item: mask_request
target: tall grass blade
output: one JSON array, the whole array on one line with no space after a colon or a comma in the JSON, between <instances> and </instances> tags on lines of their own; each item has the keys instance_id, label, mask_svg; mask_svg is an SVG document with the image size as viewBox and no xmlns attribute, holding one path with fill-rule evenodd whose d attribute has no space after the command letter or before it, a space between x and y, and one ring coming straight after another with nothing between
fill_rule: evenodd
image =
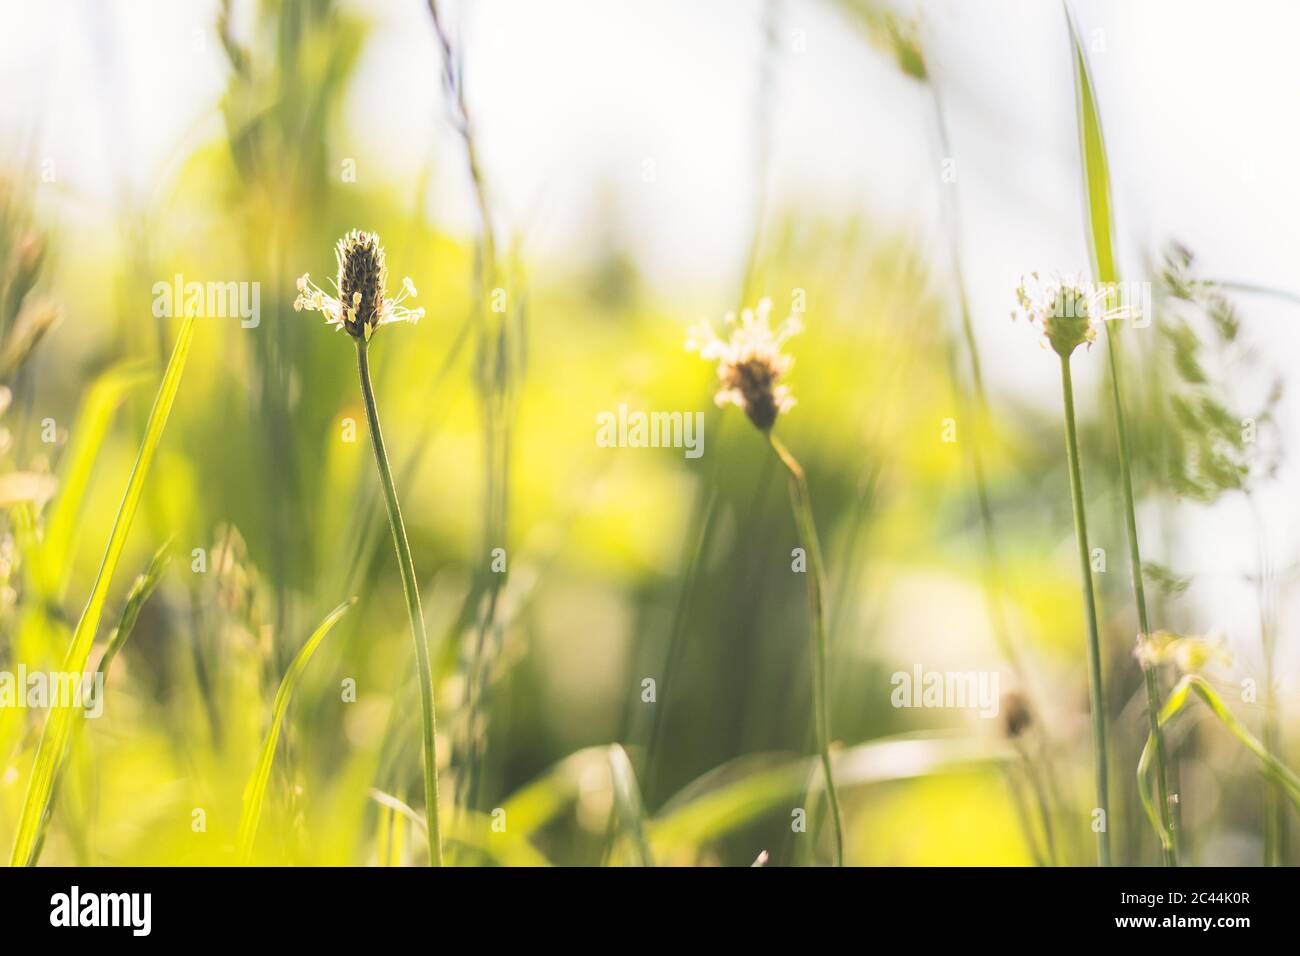
<instances>
[{"instance_id":1,"label":"tall grass blade","mask_svg":"<svg viewBox=\"0 0 1300 956\"><path fill-rule=\"evenodd\" d=\"M809 776L820 769L820 758L810 756L774 762L759 755L748 755L707 773L668 801L649 826L652 845L660 850L697 847L718 839L788 804L802 793ZM1015 752L1000 742L925 734L879 740L840 751L834 757L837 780L850 787L905 780L986 765L1006 763L1016 758Z\"/></svg>"},{"instance_id":2,"label":"tall grass blade","mask_svg":"<svg viewBox=\"0 0 1300 956\"><path fill-rule=\"evenodd\" d=\"M497 832L492 827L493 818L471 811L462 811L451 821L448 834L449 840L479 852L504 866L551 867L551 862L511 823L509 830ZM375 801L422 832L428 828L424 817L399 798L373 787L369 793Z\"/></svg>"},{"instance_id":3,"label":"tall grass blade","mask_svg":"<svg viewBox=\"0 0 1300 956\"><path fill-rule=\"evenodd\" d=\"M97 665L96 672L106 677L113 660L123 647L133 631L141 610L158 585L170 561L172 543L170 539L155 552L147 568L136 580L128 593L118 625L110 635L107 646Z\"/></svg>"},{"instance_id":4,"label":"tall grass blade","mask_svg":"<svg viewBox=\"0 0 1300 956\"><path fill-rule=\"evenodd\" d=\"M71 433L72 437L60 475L60 487L48 513L39 560L41 579L38 583L43 594L60 598L66 593L72 568L72 556L79 516L84 505L94 466L108 433L115 411L130 391L148 379L147 364L132 362L116 366L101 374L91 387L82 405Z\"/></svg>"},{"instance_id":5,"label":"tall grass blade","mask_svg":"<svg viewBox=\"0 0 1300 956\"><path fill-rule=\"evenodd\" d=\"M105 682L100 684L99 692L102 696L108 672L114 659L131 635L143 606L156 589L170 560L171 539L154 553L154 555L146 569L136 580L128 593L118 625L110 635L107 645L96 667L96 675ZM58 800L59 789L66 764L61 764L57 772L48 809L43 817L32 858L33 865L39 861L52 811ZM74 728L74 743L85 724L79 721Z\"/></svg>"},{"instance_id":6,"label":"tall grass blade","mask_svg":"<svg viewBox=\"0 0 1300 956\"><path fill-rule=\"evenodd\" d=\"M144 437L113 527L103 561L86 606L79 620L62 668L67 673L84 673L103 612L112 578L120 558L142 494L144 483L178 391L194 334L194 314L189 314L184 320L149 417ZM32 863L41 824L48 808L59 766L65 758L68 741L78 711L67 707L53 707L47 716L21 812L11 855L11 865L28 865Z\"/></svg>"},{"instance_id":7,"label":"tall grass blade","mask_svg":"<svg viewBox=\"0 0 1300 956\"><path fill-rule=\"evenodd\" d=\"M608 747L608 756L614 800L620 827L631 837L642 866L654 866L654 859L646 836L644 822L645 814L638 783L630 760L622 745L615 743Z\"/></svg>"},{"instance_id":8,"label":"tall grass blade","mask_svg":"<svg viewBox=\"0 0 1300 956\"><path fill-rule=\"evenodd\" d=\"M283 722L293 693L317 648L333 627L356 602L355 597L339 605L325 617L295 656L281 681L273 703L272 718L256 767L243 796L243 804L237 837L238 856L241 864L246 864L250 858Z\"/></svg>"},{"instance_id":9,"label":"tall grass blade","mask_svg":"<svg viewBox=\"0 0 1300 956\"><path fill-rule=\"evenodd\" d=\"M1213 713L1247 750L1256 756L1261 763L1262 771L1290 801L1296 809L1300 811L1300 777L1278 759L1239 722L1209 684L1199 675L1186 675L1174 688L1160 713L1159 722L1162 727L1184 709L1194 691L1201 698ZM1147 779L1156 742L1154 735L1149 735L1140 759L1138 771L1139 791L1144 809L1163 844L1173 843L1173 833L1165 828L1150 795L1150 783Z\"/></svg>"}]
</instances>

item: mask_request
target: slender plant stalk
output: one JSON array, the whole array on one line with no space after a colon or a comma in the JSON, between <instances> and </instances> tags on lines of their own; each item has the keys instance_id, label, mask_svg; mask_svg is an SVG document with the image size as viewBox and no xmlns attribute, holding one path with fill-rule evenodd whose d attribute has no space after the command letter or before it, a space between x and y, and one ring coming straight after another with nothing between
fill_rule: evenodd
<instances>
[{"instance_id":1,"label":"slender plant stalk","mask_svg":"<svg viewBox=\"0 0 1300 956\"><path fill-rule=\"evenodd\" d=\"M1040 848L1031 820L1030 813L1020 786L1011 767L1006 765L1003 769L1007 785L1026 846L1030 853L1035 867L1044 867L1048 865L1046 857Z\"/></svg>"},{"instance_id":2,"label":"slender plant stalk","mask_svg":"<svg viewBox=\"0 0 1300 956\"><path fill-rule=\"evenodd\" d=\"M1263 733L1264 745L1271 754L1281 754L1281 742L1277 716L1274 675L1276 638L1269 588L1270 568L1264 522L1253 494L1247 489L1246 496L1252 515L1258 549L1257 599L1259 607L1259 623L1266 692ZM1278 866L1284 864L1283 851L1285 846L1286 818L1279 787L1270 787L1265 795L1265 827L1264 866Z\"/></svg>"},{"instance_id":3,"label":"slender plant stalk","mask_svg":"<svg viewBox=\"0 0 1300 956\"><path fill-rule=\"evenodd\" d=\"M438 0L426 0L442 59L442 78L451 106L451 121L463 144L468 172L481 225L477 270L478 352L477 384L483 417L485 472L489 483L484 512L484 551L508 547L510 461L514 412L512 343L509 313L496 320L488 302L501 281L502 271L487 180L479 150L479 140L466 96L463 63L444 24ZM452 802L474 810L482 772L484 746L479 729L489 685L486 645L490 634L500 649L500 595L509 572L485 573L487 600L479 619L468 672L468 713L465 745L467 770L460 790L463 799Z\"/></svg>"},{"instance_id":4,"label":"slender plant stalk","mask_svg":"<svg viewBox=\"0 0 1300 956\"><path fill-rule=\"evenodd\" d=\"M1061 356L1061 371L1071 494L1080 565L1087 628L1090 704L1097 806L1103 812L1103 826L1097 833L1098 858L1100 866L1109 866L1111 862L1109 831L1110 821L1108 799L1106 734L1100 648L1094 590L1092 579L1075 417L1072 379L1068 356Z\"/></svg>"},{"instance_id":5,"label":"slender plant stalk","mask_svg":"<svg viewBox=\"0 0 1300 956\"><path fill-rule=\"evenodd\" d=\"M1140 631L1139 641L1147 641L1150 632L1136 519L1126 424L1121 389L1119 359L1116 332L1109 325L1106 332L1111 386L1111 394L1128 544L1131 574ZM1156 666L1144 658L1142 664L1150 731L1154 738L1155 771L1160 816L1165 834L1174 834L1170 813L1165 738L1158 722L1161 704ZM1169 866L1177 866L1176 838L1166 839L1162 836L1161 840L1164 863Z\"/></svg>"},{"instance_id":6,"label":"slender plant stalk","mask_svg":"<svg viewBox=\"0 0 1300 956\"><path fill-rule=\"evenodd\" d=\"M1100 283L1118 283L1108 161L1097 102L1085 51L1072 13L1067 3L1066 13L1074 54L1076 100L1089 246L1095 277ZM1136 519L1121 382L1117 328L1111 323L1106 332L1112 401L1133 586L1140 628L1139 641L1146 642L1150 636ZM1165 840L1172 831L1165 746L1158 718L1161 709L1158 676L1147 661L1143 666L1149 725L1156 739L1156 756L1161 819L1163 824L1161 839L1165 864L1177 865L1176 845Z\"/></svg>"},{"instance_id":7,"label":"slender plant stalk","mask_svg":"<svg viewBox=\"0 0 1300 956\"><path fill-rule=\"evenodd\" d=\"M844 866L844 834L838 797L833 778L829 747L829 713L826 691L827 639L823 598L825 588L822 558L806 477L799 463L776 437L768 430L768 441L789 476L788 486L796 524L807 553L808 567L807 575L813 649L813 696L815 723L820 759L833 820L835 866Z\"/></svg>"},{"instance_id":8,"label":"slender plant stalk","mask_svg":"<svg viewBox=\"0 0 1300 956\"><path fill-rule=\"evenodd\" d=\"M359 376L375 458L383 491L403 585L412 636L415 646L422 718L426 830L431 866L442 866L442 842L438 811L437 744L434 690L427 638L416 577L403 520L381 431L368 362L368 345L364 338L356 338Z\"/></svg>"},{"instance_id":9,"label":"slender plant stalk","mask_svg":"<svg viewBox=\"0 0 1300 956\"><path fill-rule=\"evenodd\" d=\"M1039 774L1035 772L1034 760L1028 749L1017 741L1013 743L1034 799L1042 824L1045 847L1041 865L1056 866L1058 861L1052 814L1047 791ZM1026 834L1032 833L1023 797L1019 793L1012 774L1008 766L1008 781L1023 822ZM1031 839L1031 851L1038 855L1036 847Z\"/></svg>"}]
</instances>

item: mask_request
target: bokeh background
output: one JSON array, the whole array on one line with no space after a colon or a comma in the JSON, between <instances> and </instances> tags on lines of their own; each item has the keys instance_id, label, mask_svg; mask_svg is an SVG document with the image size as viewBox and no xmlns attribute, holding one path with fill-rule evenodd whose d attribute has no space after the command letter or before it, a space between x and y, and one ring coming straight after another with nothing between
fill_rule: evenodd
<instances>
[{"instance_id":1,"label":"bokeh background","mask_svg":"<svg viewBox=\"0 0 1300 956\"><path fill-rule=\"evenodd\" d=\"M291 708L257 848L260 863L421 864L423 843L401 805L422 801L410 635L365 431L351 343L292 306L298 275L330 276L335 239L353 227L379 231L395 281L411 276L426 318L382 331L372 350L381 409L435 646L445 816L457 819L457 863L638 863L723 864L826 862L828 836L812 773L806 600L782 476L744 415L712 406L713 370L683 349L686 327L770 295L780 316L801 293L806 331L791 342L796 407L778 428L807 470L828 564L832 710L854 864L1025 864L1045 861L1039 799L1054 823L1053 863L1090 863L1087 685L1056 363L1009 314L1021 273L1088 270L1069 33L1058 3L759 0L708 3L487 0L439 5L456 85L426 5L418 2L5 2L0 145L7 321L0 472L53 476L37 503L57 502L76 442L96 434L93 473L69 534L63 587L41 592L25 566L12 515L0 520L0 666L55 666L92 583L178 322L152 311L157 281L259 283L260 323L204 318L108 607L114 620L134 576L169 538L176 556L111 673L105 713L79 741L42 857L47 863L229 863L241 799L284 667L329 607L360 599L313 660ZM1164 629L1213 644L1206 674L1258 734L1272 705L1283 759L1295 748L1295 410L1286 386L1300 346L1295 278L1300 69L1289 47L1300 13L1283 2L1076 2L1107 134L1124 277L1154 283L1156 321L1130 338L1130 412L1153 616ZM1133 778L1146 724L1101 349L1075 357L1106 660L1117 859L1158 862ZM1186 384L1162 327L1204 318L1162 293L1160 263L1174 240L1196 252L1195 273L1221 281L1242 322L1238 341L1205 343L1206 382L1234 414L1266 417L1236 479L1197 484L1208 454L1170 399ZM1211 718L1192 709L1172 734L1186 860L1247 865L1264 859L1266 799L1250 755ZM971 709L892 708L892 673L983 671L1034 703L1034 728L1016 737ZM706 412L704 451L598 447L596 415L631 410ZM0 712L0 841L11 836L40 730L40 714ZM992 414L974 412L953 267L960 259ZM627 749L644 805L634 822L616 803L609 744ZM998 560L991 566L972 480L972 445L984 461ZM495 314L482 299L486 261L509 305ZM1300 850L1286 831L1275 837L1283 862ZM796 807L808 808L808 832L791 830Z\"/></svg>"}]
</instances>

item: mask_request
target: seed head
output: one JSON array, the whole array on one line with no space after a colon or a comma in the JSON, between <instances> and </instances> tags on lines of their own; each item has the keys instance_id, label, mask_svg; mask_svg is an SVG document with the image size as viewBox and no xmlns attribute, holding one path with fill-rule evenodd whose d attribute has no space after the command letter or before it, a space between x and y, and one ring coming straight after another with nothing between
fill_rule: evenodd
<instances>
[{"instance_id":1,"label":"seed head","mask_svg":"<svg viewBox=\"0 0 1300 956\"><path fill-rule=\"evenodd\" d=\"M741 407L755 426L766 434L772 428L779 414L786 412L796 403L788 387L778 383L793 365L793 357L783 354L780 347L803 327L797 315L788 316L774 331L769 325L770 299L763 299L754 310L745 309L738 322L734 313L728 313L724 321L731 331L728 339L719 338L709 323L701 323L689 330L686 347L706 360L718 360L719 390L714 398L719 406L730 403Z\"/></svg>"},{"instance_id":2,"label":"seed head","mask_svg":"<svg viewBox=\"0 0 1300 956\"><path fill-rule=\"evenodd\" d=\"M1002 718L1003 729L1006 736L1013 739L1018 737L1032 724L1032 715L1026 699L1019 691L1010 691L1002 695L999 708Z\"/></svg>"},{"instance_id":3,"label":"seed head","mask_svg":"<svg viewBox=\"0 0 1300 956\"><path fill-rule=\"evenodd\" d=\"M373 233L353 231L339 241L336 251L339 269L340 300L348 307L344 317L344 328L354 336L359 335L364 326L376 324L382 309L387 281L387 271L384 250Z\"/></svg>"},{"instance_id":4,"label":"seed head","mask_svg":"<svg viewBox=\"0 0 1300 956\"><path fill-rule=\"evenodd\" d=\"M1019 309L1011 311L1013 320L1022 314L1043 332L1042 344L1067 359L1079 345L1092 345L1101 322L1129 317L1134 313L1126 306L1107 307L1113 301L1110 289L1089 290L1079 279L1058 277L1043 281L1036 272L1027 279L1023 277L1016 291Z\"/></svg>"},{"instance_id":5,"label":"seed head","mask_svg":"<svg viewBox=\"0 0 1300 956\"><path fill-rule=\"evenodd\" d=\"M877 43L887 48L894 56L899 67L905 74L923 82L927 81L929 77L925 55L918 36L918 24L913 20L906 20L889 11L884 18Z\"/></svg>"},{"instance_id":6,"label":"seed head","mask_svg":"<svg viewBox=\"0 0 1300 956\"><path fill-rule=\"evenodd\" d=\"M367 341L379 327L394 322L406 321L414 323L425 314L423 308L409 309L401 304L407 297L416 295L416 291L409 277L404 279L402 291L393 298L387 292L387 272L384 249L376 233L354 230L338 241L336 248L338 275L334 281L338 297L330 296L310 281L310 275L305 273L297 282L298 294L294 302L295 310L321 311L326 317L327 323Z\"/></svg>"}]
</instances>

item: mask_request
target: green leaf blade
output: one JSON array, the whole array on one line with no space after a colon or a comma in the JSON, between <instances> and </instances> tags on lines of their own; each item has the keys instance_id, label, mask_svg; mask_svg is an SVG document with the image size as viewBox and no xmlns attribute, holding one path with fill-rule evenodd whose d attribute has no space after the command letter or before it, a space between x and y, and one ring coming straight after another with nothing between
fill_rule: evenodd
<instances>
[{"instance_id":1,"label":"green leaf blade","mask_svg":"<svg viewBox=\"0 0 1300 956\"><path fill-rule=\"evenodd\" d=\"M113 575L120 560L143 490L144 483L176 397L193 339L195 318L191 313L184 320L149 417L144 437L115 521L99 572L63 663L63 671L70 673L84 673L103 612ZM32 864L43 819L47 813L59 768L63 761L78 709L56 706L47 716L20 816L10 861L13 866Z\"/></svg>"},{"instance_id":2,"label":"green leaf blade","mask_svg":"<svg viewBox=\"0 0 1300 956\"><path fill-rule=\"evenodd\" d=\"M272 720L262 747L257 765L245 791L237 838L238 853L241 863L246 863L250 858L282 726L293 692L312 657L324 638L341 618L357 602L355 597L335 607L318 626L294 658L281 681L273 705Z\"/></svg>"}]
</instances>

